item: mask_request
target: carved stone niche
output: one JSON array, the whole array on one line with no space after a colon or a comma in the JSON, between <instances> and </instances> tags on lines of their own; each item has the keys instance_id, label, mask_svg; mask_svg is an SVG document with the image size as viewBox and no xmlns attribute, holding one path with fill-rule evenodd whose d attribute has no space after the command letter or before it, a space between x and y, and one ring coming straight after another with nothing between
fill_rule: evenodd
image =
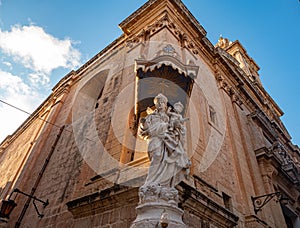
<instances>
[{"instance_id":1,"label":"carved stone niche","mask_svg":"<svg viewBox=\"0 0 300 228\"><path fill-rule=\"evenodd\" d=\"M136 97L135 118L137 122L141 116L143 118L143 112L145 112L147 108L153 106L153 98L159 93L161 93L168 97L169 105L173 105L173 103L180 101L184 106L183 114L186 110L186 106L188 103L194 83L194 79L197 77L199 68L191 61L187 64L182 63L180 56L171 44L166 44L162 49L158 51L153 59L139 59L135 61L135 68L137 84Z\"/></svg>"}]
</instances>

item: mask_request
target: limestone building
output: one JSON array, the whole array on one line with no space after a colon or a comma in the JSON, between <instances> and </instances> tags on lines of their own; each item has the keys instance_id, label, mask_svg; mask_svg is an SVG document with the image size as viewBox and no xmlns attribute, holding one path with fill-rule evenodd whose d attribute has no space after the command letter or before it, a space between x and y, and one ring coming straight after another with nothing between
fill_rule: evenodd
<instances>
[{"instance_id":1,"label":"limestone building","mask_svg":"<svg viewBox=\"0 0 300 228\"><path fill-rule=\"evenodd\" d=\"M10 197L17 205L8 218L1 214L0 227L101 227L109 228L130 227L136 216L136 208L139 203L138 189L144 183L149 164L146 142L138 137L139 121L153 105L153 98L160 92L168 97L170 107L179 101L184 105L183 115L190 118L185 124L187 130L185 147L192 164L188 178L180 182L176 187L179 192L179 207L184 211L183 220L187 227L300 227L300 190L299 185L300 149L291 143L289 134L280 119L283 112L262 86L258 73L259 67L238 40L233 42L221 37L215 46L207 39L205 30L180 0L150 0L119 24L123 34L77 70L69 73L53 88L53 92L21 126L1 143L0 154L0 198L3 202ZM35 199L13 190L17 188ZM50 202L45 208L39 200ZM37 212L45 216L39 219ZM158 220L157 227L162 227Z\"/></svg>"}]
</instances>

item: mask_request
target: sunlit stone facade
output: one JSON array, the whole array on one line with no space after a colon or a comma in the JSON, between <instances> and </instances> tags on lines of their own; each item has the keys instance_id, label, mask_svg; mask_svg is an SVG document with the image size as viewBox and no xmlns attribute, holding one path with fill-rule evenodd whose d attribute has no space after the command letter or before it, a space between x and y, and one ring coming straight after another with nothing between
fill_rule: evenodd
<instances>
[{"instance_id":1,"label":"sunlit stone facade","mask_svg":"<svg viewBox=\"0 0 300 228\"><path fill-rule=\"evenodd\" d=\"M179 192L179 208L183 210L183 222L189 227L299 227L300 197L299 185L300 153L299 147L291 143L289 134L280 119L283 112L262 86L258 73L259 67L238 40L233 42L221 37L215 46L207 39L205 30L180 0L150 0L120 24L123 34L76 71L70 72L53 88L53 92L25 122L19 127L15 133L2 142L0 150L0 199L7 199L12 191L16 188L44 200L49 199L50 204L44 208L39 202L35 202L39 211L45 215L42 219L38 218L34 205L27 197L19 194L14 200L18 204L8 219L2 219L1 226L6 227L130 227L136 216L136 208L139 203L138 189L144 183L149 165L146 142L138 137L139 118L146 116L147 108L153 106L153 99L159 92L168 96L170 108L179 100L184 106L183 115L190 118L185 123L187 131L185 148L192 163L188 178L175 186ZM259 204L268 197L254 198L278 192L262 209ZM284 204L283 198L289 199Z\"/></svg>"}]
</instances>

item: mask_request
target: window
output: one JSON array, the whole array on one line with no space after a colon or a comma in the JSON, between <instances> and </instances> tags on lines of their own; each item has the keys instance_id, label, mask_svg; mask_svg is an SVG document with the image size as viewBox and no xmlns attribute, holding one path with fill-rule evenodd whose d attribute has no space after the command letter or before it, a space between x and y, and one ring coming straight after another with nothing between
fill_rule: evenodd
<instances>
[{"instance_id":1,"label":"window","mask_svg":"<svg viewBox=\"0 0 300 228\"><path fill-rule=\"evenodd\" d=\"M99 104L100 98L101 98L103 93L103 88L105 87L103 87L100 92L97 98L97 102L96 103L95 108L96 110L99 106Z\"/></svg>"},{"instance_id":2,"label":"window","mask_svg":"<svg viewBox=\"0 0 300 228\"><path fill-rule=\"evenodd\" d=\"M223 192L222 193L223 201L225 208L231 211L232 210L232 206L231 197Z\"/></svg>"},{"instance_id":3,"label":"window","mask_svg":"<svg viewBox=\"0 0 300 228\"><path fill-rule=\"evenodd\" d=\"M217 126L217 114L215 110L212 106L209 106L209 118L210 122Z\"/></svg>"}]
</instances>

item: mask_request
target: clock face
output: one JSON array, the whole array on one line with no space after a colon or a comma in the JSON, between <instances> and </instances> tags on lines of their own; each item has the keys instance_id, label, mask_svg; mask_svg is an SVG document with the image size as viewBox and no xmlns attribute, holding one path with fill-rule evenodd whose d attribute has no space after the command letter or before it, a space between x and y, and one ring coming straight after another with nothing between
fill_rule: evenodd
<instances>
[{"instance_id":1,"label":"clock face","mask_svg":"<svg viewBox=\"0 0 300 228\"><path fill-rule=\"evenodd\" d=\"M226 124L224 106L212 71L199 57L194 55L188 50L170 43L160 42L149 42L146 44L138 45L129 50L125 46L117 50L118 54L113 56L103 63L94 63L95 67L85 73L78 86L73 100L72 119L73 132L77 146L86 163L98 174L109 173L112 169L124 170L125 174L118 179L113 175L106 176L110 181L122 184L131 179L146 174L148 169L145 165L137 166L132 166L130 162L123 165L120 161L120 156L113 156L112 151L116 149L119 153L134 152L132 158L142 161L147 155L147 142L137 136L136 132L129 130L129 116L134 112L136 117L140 111L146 111L149 106L153 108L152 99L159 93L165 94L169 99L170 106L179 101L184 105L183 115L190 118L186 124L187 130L185 147L188 155L191 159L197 152L201 158L195 165L195 170L202 172L209 168L219 153L224 140ZM138 55L143 55L143 61L147 64L137 66ZM129 185L139 186L143 184L137 182ZM137 118L135 124L139 124ZM143 110L138 109L143 106Z\"/></svg>"}]
</instances>

